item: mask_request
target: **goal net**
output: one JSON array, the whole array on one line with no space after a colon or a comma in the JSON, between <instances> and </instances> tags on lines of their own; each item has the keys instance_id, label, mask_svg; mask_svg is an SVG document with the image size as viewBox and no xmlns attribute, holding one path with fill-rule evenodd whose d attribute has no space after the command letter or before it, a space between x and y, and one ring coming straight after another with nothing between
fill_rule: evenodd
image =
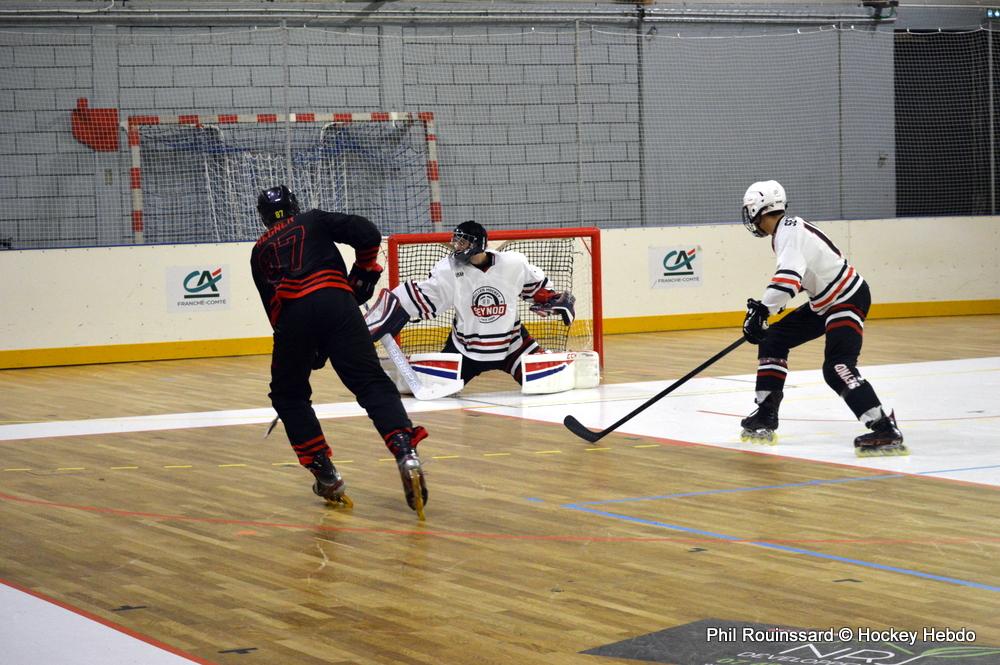
<instances>
[{"instance_id":1,"label":"goal net","mask_svg":"<svg viewBox=\"0 0 1000 665\"><path fill-rule=\"evenodd\" d=\"M428 113L371 113L309 114L288 115L132 116L127 121L132 159L132 219L136 242L164 243L245 241L255 239L262 230L256 210L258 192L278 184L288 184L304 209L317 208L366 216L385 233L440 227L441 211L433 115Z\"/></svg>"},{"instance_id":2,"label":"goal net","mask_svg":"<svg viewBox=\"0 0 1000 665\"><path fill-rule=\"evenodd\" d=\"M516 251L525 255L530 263L540 268L549 280L548 288L558 291L571 291L576 298L576 320L567 328L558 317L541 317L529 310L531 302L520 300L518 306L521 321L543 349L554 351L572 351L593 350L599 353L603 365L603 345L599 230L594 228L558 228L552 229L489 231L489 248L498 251ZM389 289L403 282L424 280L437 262L451 253L451 233L393 235L388 240L388 269ZM406 354L440 351L448 338L455 311L449 308L432 319L410 322L399 335L400 346ZM387 355L379 344L381 357Z\"/></svg>"}]
</instances>

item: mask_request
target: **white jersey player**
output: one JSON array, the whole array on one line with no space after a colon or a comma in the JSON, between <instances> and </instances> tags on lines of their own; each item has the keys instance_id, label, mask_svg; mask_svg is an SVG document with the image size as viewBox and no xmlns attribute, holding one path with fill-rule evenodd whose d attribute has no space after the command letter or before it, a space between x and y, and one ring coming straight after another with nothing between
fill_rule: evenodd
<instances>
[{"instance_id":1,"label":"white jersey player","mask_svg":"<svg viewBox=\"0 0 1000 665\"><path fill-rule=\"evenodd\" d=\"M521 322L518 312L518 300L532 300L531 310L543 316L559 315L566 326L570 325L574 317L574 297L569 293L552 291L542 270L531 264L523 254L514 251L496 252L486 248L487 231L479 224L472 220L461 223L454 231L452 242L453 253L438 262L432 269L427 279L417 282L406 282L379 296L391 301L376 303L371 312L379 312L379 317L368 322L374 340L387 333L394 335L411 319L429 319L450 308L455 310L451 332L442 352L462 354L462 379L467 382L484 371L498 369L510 373L520 384L522 377L520 361L523 355L537 350L539 346Z\"/></svg>"},{"instance_id":2,"label":"white jersey player","mask_svg":"<svg viewBox=\"0 0 1000 665\"><path fill-rule=\"evenodd\" d=\"M831 240L816 227L800 218L786 215L787 200L784 188L775 180L753 183L744 194L742 214L745 225L756 238L770 236L778 265L760 300L749 299L743 329L747 341L759 345L756 390L757 410L742 420L742 439L773 443L778 423L778 412L788 371L787 362L790 349L824 335L826 340L823 374L826 382L847 404L857 418L873 431L855 438L854 444L857 456L908 455L893 413L886 414L873 388L858 372L857 361L862 347L864 322L870 308L871 298L868 285ZM767 321L769 316L778 312L801 290L807 293L810 300L769 328Z\"/></svg>"}]
</instances>

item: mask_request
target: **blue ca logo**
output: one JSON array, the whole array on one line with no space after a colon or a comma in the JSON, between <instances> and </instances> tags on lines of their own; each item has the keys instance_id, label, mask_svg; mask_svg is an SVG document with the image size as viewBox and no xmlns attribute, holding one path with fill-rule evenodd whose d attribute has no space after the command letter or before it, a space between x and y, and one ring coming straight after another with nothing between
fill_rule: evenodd
<instances>
[{"instance_id":1,"label":"blue ca logo","mask_svg":"<svg viewBox=\"0 0 1000 665\"><path fill-rule=\"evenodd\" d=\"M183 286L186 292L184 299L195 298L216 298L220 297L219 290L217 284L222 278L222 269L219 268L211 272L207 270L193 271L186 276L183 281ZM197 282L192 283L197 278ZM211 292L204 292L207 290Z\"/></svg>"},{"instance_id":2,"label":"blue ca logo","mask_svg":"<svg viewBox=\"0 0 1000 665\"><path fill-rule=\"evenodd\" d=\"M676 250L668 252L664 257L663 262L663 266L666 271L664 276L693 275L694 271L692 263L696 254L697 249L691 249L686 252L683 250Z\"/></svg>"}]
</instances>

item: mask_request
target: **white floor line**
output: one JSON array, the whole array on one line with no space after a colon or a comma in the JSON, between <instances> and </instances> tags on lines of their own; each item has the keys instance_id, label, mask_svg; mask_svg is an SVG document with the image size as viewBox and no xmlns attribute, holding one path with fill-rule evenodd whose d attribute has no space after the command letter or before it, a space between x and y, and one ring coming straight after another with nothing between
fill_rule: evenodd
<instances>
[{"instance_id":1,"label":"white floor line","mask_svg":"<svg viewBox=\"0 0 1000 665\"><path fill-rule=\"evenodd\" d=\"M859 459L853 455L853 437L865 431L835 394L826 386L819 369L791 373L782 406L778 445L770 447L739 442L739 419L753 408L753 375L706 378L695 378L620 428L622 434L678 440L704 445L896 472L920 474L1000 486L1000 357L863 367L863 371L887 407L895 409L911 455L907 457ZM596 430L608 426L669 385L672 380L661 381L602 385L596 388L549 395L524 395L515 390L473 394L423 402L407 398L404 402L410 414L465 409L558 424L569 413ZM256 424L266 425L275 415L269 408L0 425L0 441ZM355 402L314 405L321 420L365 416ZM566 431L567 442L588 445Z\"/></svg>"},{"instance_id":2,"label":"white floor line","mask_svg":"<svg viewBox=\"0 0 1000 665\"><path fill-rule=\"evenodd\" d=\"M0 662L16 665L37 665L70 662L74 665L186 665L208 662L187 656L169 647L87 614L9 585L0 580L0 603L3 619L0 623L0 644L3 652Z\"/></svg>"}]
</instances>

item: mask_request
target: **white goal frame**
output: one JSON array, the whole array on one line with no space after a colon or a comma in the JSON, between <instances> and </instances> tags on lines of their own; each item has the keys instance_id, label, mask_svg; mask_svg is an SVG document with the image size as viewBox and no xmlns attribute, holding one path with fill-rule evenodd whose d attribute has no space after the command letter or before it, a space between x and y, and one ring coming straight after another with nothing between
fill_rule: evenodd
<instances>
[{"instance_id":1,"label":"white goal frame","mask_svg":"<svg viewBox=\"0 0 1000 665\"><path fill-rule=\"evenodd\" d=\"M427 147L427 160L426 171L430 192L429 216L435 230L441 228L442 218L440 172L437 154L437 137L434 114L430 112L308 113L286 114L261 113L257 114L227 114L205 115L198 114L166 115L132 115L120 124L127 133L131 158L130 177L131 200L132 204L131 221L135 244L143 244L144 222L144 209L141 160L141 127L145 125L188 125L193 127L263 124L276 125L286 123L313 123L318 125L332 123L390 122L405 121L422 123Z\"/></svg>"}]
</instances>

